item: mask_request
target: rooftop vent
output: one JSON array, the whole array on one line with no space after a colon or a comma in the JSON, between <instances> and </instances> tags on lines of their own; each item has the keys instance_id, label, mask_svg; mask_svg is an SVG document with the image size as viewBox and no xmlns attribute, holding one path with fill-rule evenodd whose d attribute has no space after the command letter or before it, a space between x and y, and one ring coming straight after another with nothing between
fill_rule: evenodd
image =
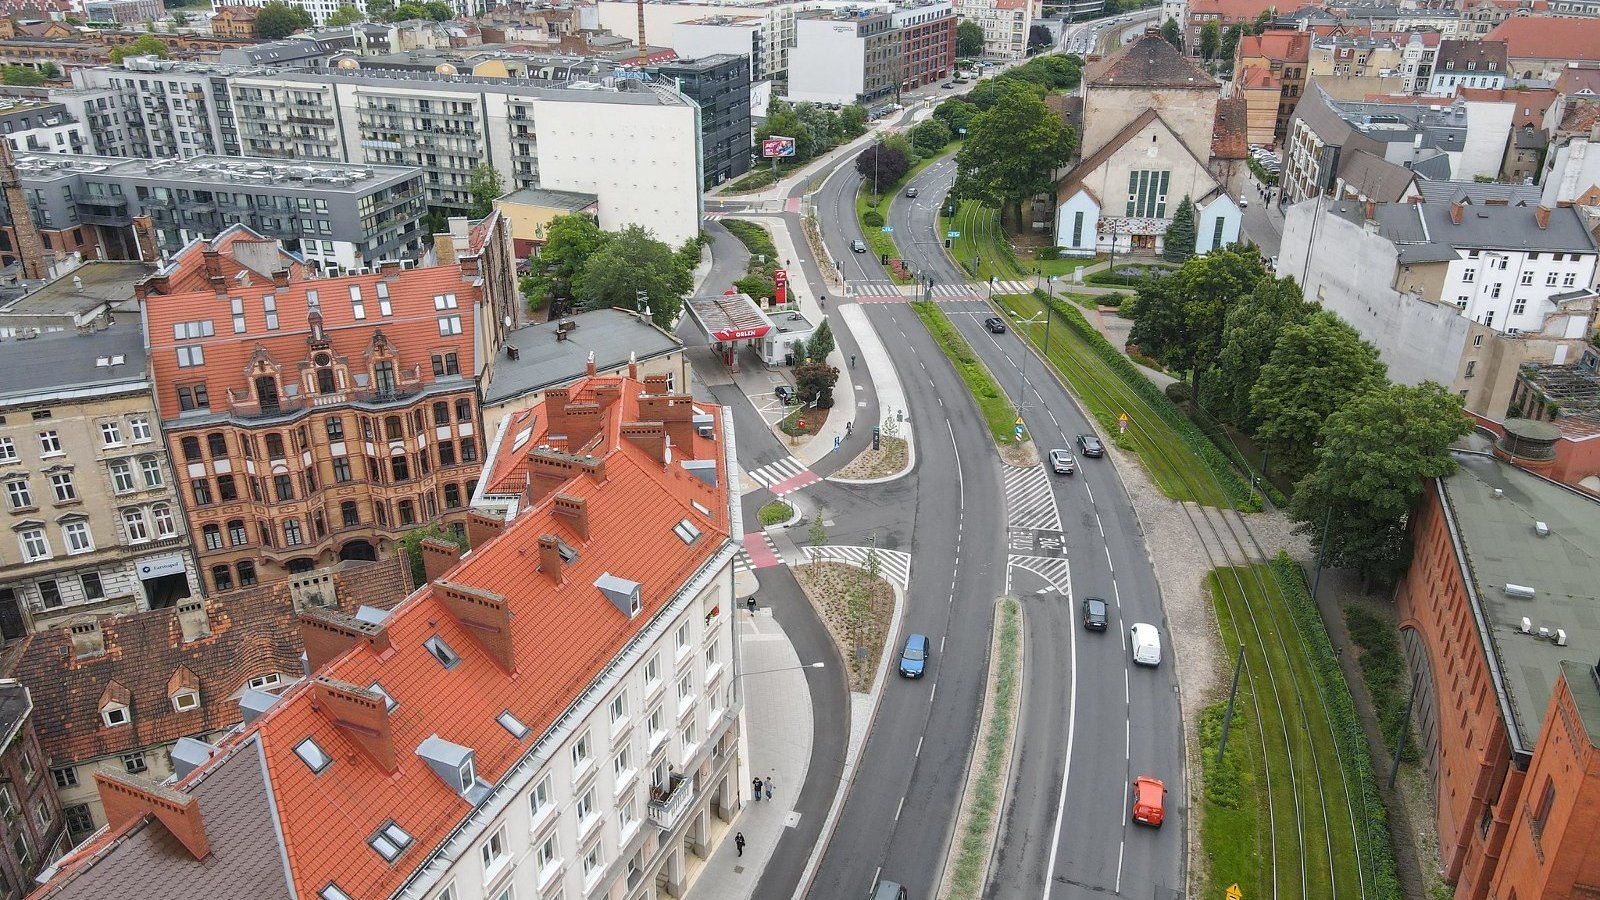
<instances>
[{"instance_id":1,"label":"rooftop vent","mask_svg":"<svg viewBox=\"0 0 1600 900\"><path fill-rule=\"evenodd\" d=\"M173 746L170 752L175 776L180 781L208 760L215 749L212 745L193 738L181 737Z\"/></svg>"},{"instance_id":2,"label":"rooftop vent","mask_svg":"<svg viewBox=\"0 0 1600 900\"><path fill-rule=\"evenodd\" d=\"M1536 535L1540 537L1548 537L1552 531L1545 521L1536 521L1534 528Z\"/></svg>"},{"instance_id":3,"label":"rooftop vent","mask_svg":"<svg viewBox=\"0 0 1600 900\"><path fill-rule=\"evenodd\" d=\"M252 722L279 700L278 696L260 690L250 689L242 696L239 703L244 723L248 724Z\"/></svg>"},{"instance_id":4,"label":"rooftop vent","mask_svg":"<svg viewBox=\"0 0 1600 900\"><path fill-rule=\"evenodd\" d=\"M1508 596L1521 599L1533 599L1536 595L1536 591L1533 587L1507 583L1504 587L1504 593Z\"/></svg>"},{"instance_id":5,"label":"rooftop vent","mask_svg":"<svg viewBox=\"0 0 1600 900\"><path fill-rule=\"evenodd\" d=\"M638 613L641 607L640 593L641 587L639 583L623 579L605 572L595 582L595 586L622 612L630 618Z\"/></svg>"}]
</instances>

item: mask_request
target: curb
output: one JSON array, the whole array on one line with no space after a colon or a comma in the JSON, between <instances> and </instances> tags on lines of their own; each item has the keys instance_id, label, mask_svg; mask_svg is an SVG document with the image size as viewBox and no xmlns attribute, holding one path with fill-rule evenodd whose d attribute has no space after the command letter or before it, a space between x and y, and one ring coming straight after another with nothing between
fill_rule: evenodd
<instances>
[{"instance_id":1,"label":"curb","mask_svg":"<svg viewBox=\"0 0 1600 900\"><path fill-rule=\"evenodd\" d=\"M888 483L908 476L912 473L916 466L915 442L906 437L908 459L906 466L900 471L891 475L868 479L856 479L830 476L822 480L838 484L857 486L862 486Z\"/></svg>"},{"instance_id":2,"label":"curb","mask_svg":"<svg viewBox=\"0 0 1600 900\"><path fill-rule=\"evenodd\" d=\"M846 757L840 779L840 784L793 896L793 900L804 900L810 891L825 853L831 841L844 805L852 791L857 764L874 727L881 706L882 690L891 656L887 649L898 644L904 620L906 592L889 580L883 579L894 591L895 601L890 632L885 636L885 652L881 653L880 665L869 693L871 708L861 743L852 754L847 745ZM829 561L851 565L841 560Z\"/></svg>"}]
</instances>

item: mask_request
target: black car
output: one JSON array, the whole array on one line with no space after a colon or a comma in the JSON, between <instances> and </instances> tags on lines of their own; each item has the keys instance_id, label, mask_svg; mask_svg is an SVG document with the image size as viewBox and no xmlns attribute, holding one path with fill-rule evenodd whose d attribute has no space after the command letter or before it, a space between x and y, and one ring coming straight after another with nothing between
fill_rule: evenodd
<instances>
[{"instance_id":1,"label":"black car","mask_svg":"<svg viewBox=\"0 0 1600 900\"><path fill-rule=\"evenodd\" d=\"M851 246L854 253L865 253L867 249L867 244L862 240L856 239L852 241Z\"/></svg>"},{"instance_id":2,"label":"black car","mask_svg":"<svg viewBox=\"0 0 1600 900\"><path fill-rule=\"evenodd\" d=\"M793 388L787 385L777 385L774 390L775 397L782 403L787 405L793 401L794 396L794 392Z\"/></svg>"},{"instance_id":3,"label":"black car","mask_svg":"<svg viewBox=\"0 0 1600 900\"><path fill-rule=\"evenodd\" d=\"M1082 456L1094 458L1098 458L1104 456L1104 448L1099 438L1091 434L1079 434L1076 440Z\"/></svg>"},{"instance_id":4,"label":"black car","mask_svg":"<svg viewBox=\"0 0 1600 900\"><path fill-rule=\"evenodd\" d=\"M1088 630L1103 631L1107 630L1108 614L1108 607L1103 599L1092 597L1083 600L1082 606L1084 627Z\"/></svg>"},{"instance_id":5,"label":"black car","mask_svg":"<svg viewBox=\"0 0 1600 900\"><path fill-rule=\"evenodd\" d=\"M996 334L1005 333L1006 329L1004 321L998 317L989 317L984 320L984 327L990 332Z\"/></svg>"}]
</instances>

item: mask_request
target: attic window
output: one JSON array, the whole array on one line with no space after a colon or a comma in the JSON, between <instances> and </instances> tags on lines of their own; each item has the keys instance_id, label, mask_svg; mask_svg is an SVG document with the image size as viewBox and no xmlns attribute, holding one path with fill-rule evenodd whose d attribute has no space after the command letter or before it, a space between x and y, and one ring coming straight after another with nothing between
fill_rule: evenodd
<instances>
[{"instance_id":1,"label":"attic window","mask_svg":"<svg viewBox=\"0 0 1600 900\"><path fill-rule=\"evenodd\" d=\"M330 882L327 886L320 891L318 896L322 900L351 900L351 897L341 889L334 883Z\"/></svg>"},{"instance_id":2,"label":"attic window","mask_svg":"<svg viewBox=\"0 0 1600 900\"><path fill-rule=\"evenodd\" d=\"M381 683L375 681L370 685L369 690L383 697L385 701L387 711L392 711L397 707L397 702L381 685Z\"/></svg>"},{"instance_id":3,"label":"attic window","mask_svg":"<svg viewBox=\"0 0 1600 900\"><path fill-rule=\"evenodd\" d=\"M388 862L394 862L413 842L413 837L391 819L386 822L368 841L369 845Z\"/></svg>"},{"instance_id":4,"label":"attic window","mask_svg":"<svg viewBox=\"0 0 1600 900\"><path fill-rule=\"evenodd\" d=\"M248 688L256 690L264 690L277 687L281 684L281 675L275 672L265 674L251 678L248 683Z\"/></svg>"},{"instance_id":5,"label":"attic window","mask_svg":"<svg viewBox=\"0 0 1600 900\"><path fill-rule=\"evenodd\" d=\"M570 564L576 560L579 555L577 551L563 541L558 541L558 550L564 563Z\"/></svg>"},{"instance_id":6,"label":"attic window","mask_svg":"<svg viewBox=\"0 0 1600 900\"><path fill-rule=\"evenodd\" d=\"M710 508L698 501L693 501L692 499L691 504L695 510L708 517L712 514Z\"/></svg>"},{"instance_id":7,"label":"attic window","mask_svg":"<svg viewBox=\"0 0 1600 900\"><path fill-rule=\"evenodd\" d=\"M106 706L101 712L104 724L108 727L115 727L128 724L129 720L128 711L125 706Z\"/></svg>"},{"instance_id":8,"label":"attic window","mask_svg":"<svg viewBox=\"0 0 1600 900\"><path fill-rule=\"evenodd\" d=\"M442 665L448 670L454 668L460 661L459 655L446 643L436 635L429 638L425 643L425 647L436 659Z\"/></svg>"},{"instance_id":9,"label":"attic window","mask_svg":"<svg viewBox=\"0 0 1600 900\"><path fill-rule=\"evenodd\" d=\"M319 774L329 766L333 760L313 739L308 737L294 747L294 752L311 770L315 774Z\"/></svg>"},{"instance_id":10,"label":"attic window","mask_svg":"<svg viewBox=\"0 0 1600 900\"><path fill-rule=\"evenodd\" d=\"M497 716L497 722L513 736L518 739L525 737L530 730L508 710Z\"/></svg>"},{"instance_id":11,"label":"attic window","mask_svg":"<svg viewBox=\"0 0 1600 900\"><path fill-rule=\"evenodd\" d=\"M701 534L700 530L686 517L673 527L673 531L685 544L693 544Z\"/></svg>"},{"instance_id":12,"label":"attic window","mask_svg":"<svg viewBox=\"0 0 1600 900\"><path fill-rule=\"evenodd\" d=\"M171 700L173 706L176 711L181 712L193 710L199 706L199 700L197 692L186 690L176 693Z\"/></svg>"}]
</instances>

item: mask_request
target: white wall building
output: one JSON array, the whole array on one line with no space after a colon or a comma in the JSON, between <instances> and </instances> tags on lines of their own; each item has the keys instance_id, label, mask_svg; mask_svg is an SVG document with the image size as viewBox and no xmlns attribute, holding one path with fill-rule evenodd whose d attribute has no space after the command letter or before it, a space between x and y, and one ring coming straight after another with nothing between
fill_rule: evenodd
<instances>
[{"instance_id":1,"label":"white wall building","mask_svg":"<svg viewBox=\"0 0 1600 900\"><path fill-rule=\"evenodd\" d=\"M984 57L997 59L1020 60L1026 57L1028 33L1035 18L1042 14L1042 0L955 0L954 5L958 18L976 22L983 27L985 36Z\"/></svg>"},{"instance_id":2,"label":"white wall building","mask_svg":"<svg viewBox=\"0 0 1600 900\"><path fill-rule=\"evenodd\" d=\"M752 80L784 79L789 67L789 56L796 43L795 23L797 12L804 8L830 8L844 4L844 0L814 0L810 2L741 2L731 0L727 2L705 3L652 2L644 5L646 42L658 46L671 46L681 57L692 58L726 52L750 52L731 49L718 49L703 53L684 49L675 42L681 32L677 26L682 23L719 19L740 20L749 17L759 18L759 61L752 56ZM637 40L638 26L638 6L630 0L599 0L594 4L600 28ZM697 40L711 40L702 36L693 36Z\"/></svg>"}]
</instances>

